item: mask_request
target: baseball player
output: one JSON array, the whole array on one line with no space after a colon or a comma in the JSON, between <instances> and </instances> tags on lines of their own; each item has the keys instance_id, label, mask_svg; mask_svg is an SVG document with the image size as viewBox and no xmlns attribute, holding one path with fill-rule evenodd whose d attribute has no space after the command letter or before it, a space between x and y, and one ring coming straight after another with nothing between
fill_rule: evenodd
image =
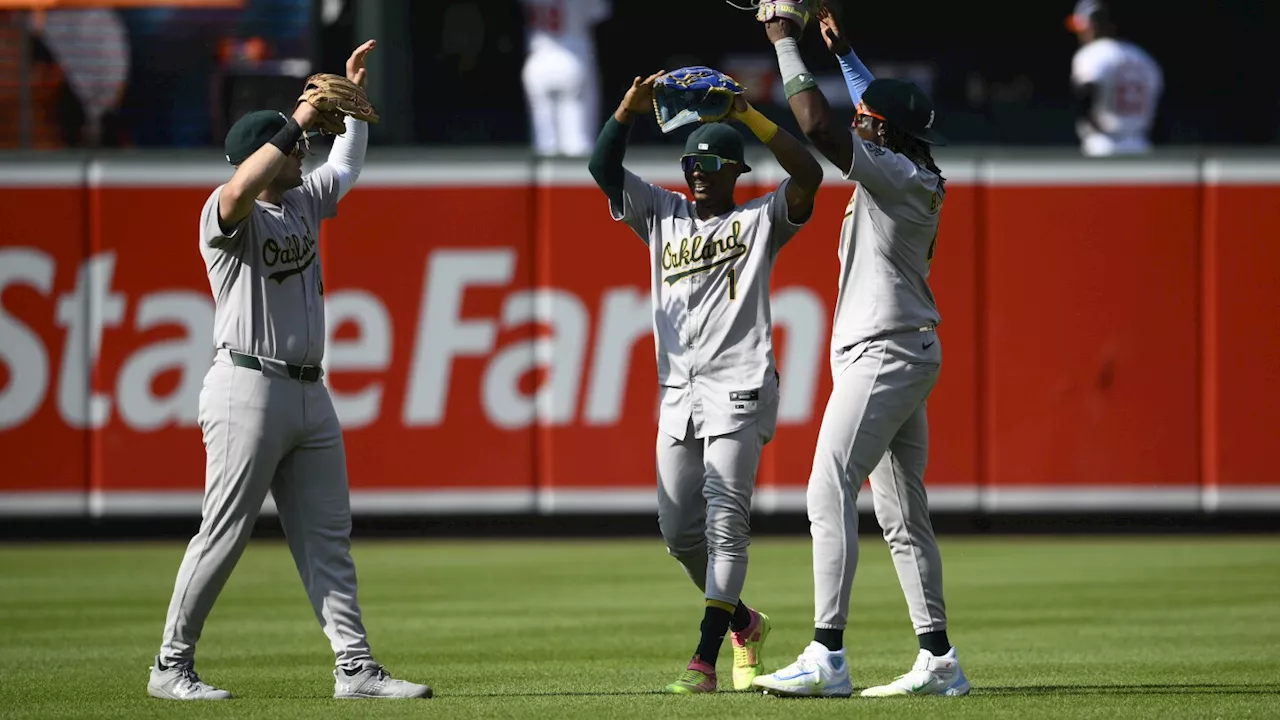
<instances>
[{"instance_id":1,"label":"baseball player","mask_svg":"<svg viewBox=\"0 0 1280 720\"><path fill-rule=\"evenodd\" d=\"M733 198L736 181L751 168L745 163L743 137L726 122L705 123L688 135L680 162L692 198L649 184L623 166L628 135L636 117L652 113L653 85L662 73L636 79L602 130L588 167L608 199L611 217L627 224L649 250L656 359L661 398L656 447L659 528L669 551L706 597L700 640L685 670L665 691L680 694L714 692L717 688L716 661L726 633L731 627L734 653L733 686L746 691L762 669L761 654L770 620L740 599L747 572L750 508L761 449L774 436L778 406L778 379L771 342L769 281L778 253L810 217L822 174L821 166L797 139L781 129L738 96L729 117L744 124L770 149L788 175L774 191L738 206Z\"/></svg>"},{"instance_id":2,"label":"baseball player","mask_svg":"<svg viewBox=\"0 0 1280 720\"><path fill-rule=\"evenodd\" d=\"M843 218L838 256L841 264L831 343L832 390L819 431L807 492L807 507L813 541L815 604L815 637L793 664L753 682L768 693L792 696L850 696L853 690L843 639L858 554L856 497L864 478L870 478L876 516L888 544L921 648L912 669L888 684L863 690L863 696L968 694L969 685L947 637L941 559L931 523L923 479L929 446L925 404L939 376L942 349L935 329L940 319L928 281L946 188L929 146L945 141L933 127L935 114L929 99L913 84L895 79L874 79L843 41L834 20L822 12L819 16L828 45L840 55L857 110L852 129L839 124L800 56L797 41L803 26L780 17L766 21L766 32L776 52L790 107L807 138L856 186Z\"/></svg>"},{"instance_id":3,"label":"baseball player","mask_svg":"<svg viewBox=\"0 0 1280 720\"><path fill-rule=\"evenodd\" d=\"M336 655L334 698L430 698L431 687L391 678L372 656L357 599L356 572L350 552L351 513L342 433L320 369L325 339L324 295L318 245L321 220L336 216L338 201L350 191L360 173L367 143L367 122L353 118L324 118L310 103L300 102L290 118L272 110L248 113L229 130L225 143L228 161L237 168L230 179L210 193L200 221L200 246L215 304L215 358L200 393L199 420L207 457L201 528L190 542L178 572L159 651L147 685L150 696L178 700L220 700L232 695L202 681L194 670L195 647L211 609L246 546L268 490L274 498L293 558L315 613ZM301 141L309 127L345 121L345 132L335 139L327 163L303 177ZM376 44L371 40L358 47L347 61L346 78L364 87L366 55Z\"/></svg>"},{"instance_id":4,"label":"baseball player","mask_svg":"<svg viewBox=\"0 0 1280 720\"><path fill-rule=\"evenodd\" d=\"M592 130L599 121L599 91L593 26L609 17L611 0L521 0L525 10L527 55L522 71L522 79L530 114L534 150L537 155L585 156L592 151Z\"/></svg>"},{"instance_id":5,"label":"baseball player","mask_svg":"<svg viewBox=\"0 0 1280 720\"><path fill-rule=\"evenodd\" d=\"M1076 35L1080 45L1073 57L1070 81L1077 103L1078 118L1076 124L1082 152L1085 156L1102 156L1145 153L1151 150L1150 135L1163 85L1163 76L1159 64L1147 53L1133 42L1116 37L1115 30L1107 5L1101 0L1079 0L1065 24Z\"/></svg>"}]
</instances>

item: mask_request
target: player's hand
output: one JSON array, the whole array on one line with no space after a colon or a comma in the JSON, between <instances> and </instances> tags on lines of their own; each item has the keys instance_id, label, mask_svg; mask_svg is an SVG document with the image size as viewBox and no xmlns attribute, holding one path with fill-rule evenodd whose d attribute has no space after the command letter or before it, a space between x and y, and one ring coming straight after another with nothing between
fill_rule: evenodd
<instances>
[{"instance_id":1,"label":"player's hand","mask_svg":"<svg viewBox=\"0 0 1280 720\"><path fill-rule=\"evenodd\" d=\"M639 76L634 77L632 86L627 92L623 99L621 107L628 112L634 114L646 114L652 112L653 94L653 88L656 80L665 74L665 70L653 74L643 79Z\"/></svg>"},{"instance_id":2,"label":"player's hand","mask_svg":"<svg viewBox=\"0 0 1280 720\"><path fill-rule=\"evenodd\" d=\"M737 95L727 117L734 120L740 120L742 114L746 112L749 109L750 105L742 95Z\"/></svg>"},{"instance_id":3,"label":"player's hand","mask_svg":"<svg viewBox=\"0 0 1280 720\"><path fill-rule=\"evenodd\" d=\"M308 102L299 102L292 115L293 118L305 132L309 130L319 117L320 114L318 110Z\"/></svg>"},{"instance_id":4,"label":"player's hand","mask_svg":"<svg viewBox=\"0 0 1280 720\"><path fill-rule=\"evenodd\" d=\"M799 39L801 35L800 29L796 23L784 18L779 17L775 17L764 22L767 36L770 42L776 44L779 40L791 37Z\"/></svg>"},{"instance_id":5,"label":"player's hand","mask_svg":"<svg viewBox=\"0 0 1280 720\"><path fill-rule=\"evenodd\" d=\"M352 54L348 59L346 65L346 75L349 80L358 85L365 87L367 73L366 66L366 54L376 47L376 40L370 39L354 50Z\"/></svg>"},{"instance_id":6,"label":"player's hand","mask_svg":"<svg viewBox=\"0 0 1280 720\"><path fill-rule=\"evenodd\" d=\"M824 5L817 15L819 21L821 36L831 52L838 56L843 56L851 51L851 46L843 34L836 19L829 9Z\"/></svg>"}]
</instances>

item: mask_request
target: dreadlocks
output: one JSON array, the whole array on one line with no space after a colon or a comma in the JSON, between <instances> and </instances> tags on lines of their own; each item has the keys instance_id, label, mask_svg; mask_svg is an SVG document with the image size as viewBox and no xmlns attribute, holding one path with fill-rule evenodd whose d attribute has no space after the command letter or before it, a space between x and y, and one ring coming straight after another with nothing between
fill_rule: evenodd
<instances>
[{"instance_id":1,"label":"dreadlocks","mask_svg":"<svg viewBox=\"0 0 1280 720\"><path fill-rule=\"evenodd\" d=\"M930 144L889 125L885 126L885 144L891 150L905 156L917 164L923 166L938 176L940 187L945 184L945 179L932 157Z\"/></svg>"}]
</instances>

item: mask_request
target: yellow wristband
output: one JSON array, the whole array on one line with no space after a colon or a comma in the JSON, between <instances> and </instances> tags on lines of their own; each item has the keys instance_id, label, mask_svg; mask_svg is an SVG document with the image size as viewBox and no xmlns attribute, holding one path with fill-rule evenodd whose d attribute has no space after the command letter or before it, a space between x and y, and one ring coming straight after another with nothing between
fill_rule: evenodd
<instances>
[{"instance_id":1,"label":"yellow wristband","mask_svg":"<svg viewBox=\"0 0 1280 720\"><path fill-rule=\"evenodd\" d=\"M748 105L747 109L738 115L738 119L751 130L756 137L764 143L768 143L776 134L778 130L777 124L770 120L752 106Z\"/></svg>"}]
</instances>

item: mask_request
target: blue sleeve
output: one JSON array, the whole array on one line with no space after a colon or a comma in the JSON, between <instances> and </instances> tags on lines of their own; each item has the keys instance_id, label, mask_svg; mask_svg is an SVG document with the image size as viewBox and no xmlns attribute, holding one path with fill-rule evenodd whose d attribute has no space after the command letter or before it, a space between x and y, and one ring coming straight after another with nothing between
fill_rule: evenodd
<instances>
[{"instance_id":1,"label":"blue sleeve","mask_svg":"<svg viewBox=\"0 0 1280 720\"><path fill-rule=\"evenodd\" d=\"M856 106L864 91L875 78L858 57L852 48L846 55L838 57L841 68L852 99Z\"/></svg>"}]
</instances>

